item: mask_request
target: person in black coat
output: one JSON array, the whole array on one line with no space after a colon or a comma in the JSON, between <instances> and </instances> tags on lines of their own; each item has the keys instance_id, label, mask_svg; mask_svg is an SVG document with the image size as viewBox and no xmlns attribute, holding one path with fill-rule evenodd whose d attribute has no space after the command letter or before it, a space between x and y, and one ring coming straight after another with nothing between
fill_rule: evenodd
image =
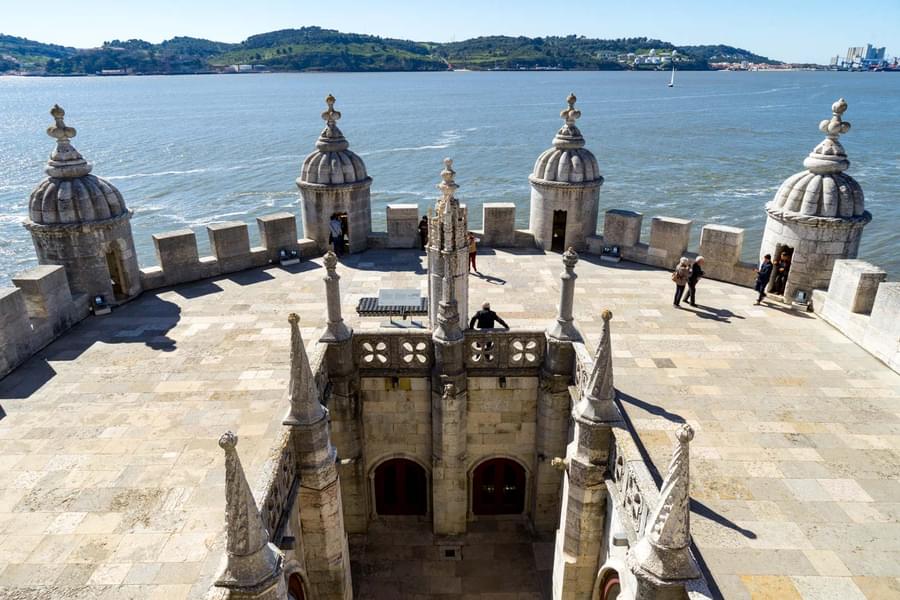
<instances>
[{"instance_id":1,"label":"person in black coat","mask_svg":"<svg viewBox=\"0 0 900 600\"><path fill-rule=\"evenodd\" d=\"M759 305L766 295L765 291L770 279L773 269L773 265L770 254L766 254L763 259L763 261L757 269L755 269L757 276L755 287L755 289L758 293L758 297L755 304Z\"/></svg>"},{"instance_id":2,"label":"person in black coat","mask_svg":"<svg viewBox=\"0 0 900 600\"><path fill-rule=\"evenodd\" d=\"M509 328L506 322L493 311L491 310L489 301L482 304L482 310L477 311L470 321L469 328L473 329L477 326L478 329L491 329L495 327L495 322L497 322L508 330Z\"/></svg>"},{"instance_id":3,"label":"person in black coat","mask_svg":"<svg viewBox=\"0 0 900 600\"><path fill-rule=\"evenodd\" d=\"M691 268L691 274L687 282L688 290L685 295L684 300L689 302L691 306L696 306L696 285L703 276L705 272L701 269L705 259L701 256L698 256L695 260Z\"/></svg>"}]
</instances>

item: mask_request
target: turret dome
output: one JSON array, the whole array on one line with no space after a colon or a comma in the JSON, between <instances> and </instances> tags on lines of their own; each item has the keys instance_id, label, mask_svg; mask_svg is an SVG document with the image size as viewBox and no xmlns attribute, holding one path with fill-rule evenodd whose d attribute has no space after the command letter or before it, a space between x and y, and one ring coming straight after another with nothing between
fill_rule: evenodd
<instances>
[{"instance_id":1,"label":"turret dome","mask_svg":"<svg viewBox=\"0 0 900 600\"><path fill-rule=\"evenodd\" d=\"M39 225L62 225L101 221L118 217L129 212L121 193L108 181L91 174L92 167L70 143L70 139L76 136L76 130L64 123L65 110L55 104L50 112L56 123L47 129L47 134L56 139L56 146L45 169L47 176L32 192L29 202L29 216L31 223Z\"/></svg>"},{"instance_id":2,"label":"turret dome","mask_svg":"<svg viewBox=\"0 0 900 600\"><path fill-rule=\"evenodd\" d=\"M531 178L538 181L575 184L592 183L602 183L603 178L600 174L598 162L593 153L585 148L585 141L575 122L581 116L581 112L573 107L577 97L571 93L567 99L568 107L559 113L564 120L564 124L553 139L553 147L543 152L536 161Z\"/></svg>"},{"instance_id":3,"label":"turret dome","mask_svg":"<svg viewBox=\"0 0 900 600\"><path fill-rule=\"evenodd\" d=\"M839 140L839 136L850 130L850 123L841 119L847 108L847 102L842 98L832 105L832 118L821 121L819 128L828 136L808 156L803 163L806 169L786 179L766 207L767 211L789 217L813 217L839 219L871 218L864 208L864 197L862 189L855 179L844 172L850 165L846 152Z\"/></svg>"},{"instance_id":4,"label":"turret dome","mask_svg":"<svg viewBox=\"0 0 900 600\"><path fill-rule=\"evenodd\" d=\"M358 183L368 180L365 164L360 157L348 149L349 144L335 122L341 118L341 112L334 110L335 98L330 94L326 99L328 109L321 114L327 125L316 142L316 150L307 156L303 163L300 176L297 181L298 184L337 185Z\"/></svg>"}]
</instances>

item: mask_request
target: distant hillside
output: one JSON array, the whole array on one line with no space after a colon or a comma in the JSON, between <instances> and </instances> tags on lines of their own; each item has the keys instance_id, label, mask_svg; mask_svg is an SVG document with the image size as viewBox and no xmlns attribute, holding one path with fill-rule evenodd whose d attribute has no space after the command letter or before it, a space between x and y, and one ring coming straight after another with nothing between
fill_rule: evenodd
<instances>
[{"instance_id":1,"label":"distant hillside","mask_svg":"<svg viewBox=\"0 0 900 600\"><path fill-rule=\"evenodd\" d=\"M173 74L223 71L234 65L253 65L255 70L288 71L435 71L449 68L490 69L574 69L593 70L660 69L674 61L681 70L708 70L710 62L749 62L774 64L778 62L742 49L721 45L676 46L668 42L642 37L604 40L579 36L529 38L525 37L490 36L449 43L420 42L341 32L313 26L254 35L238 45L188 37L178 37L156 44L141 40L107 41L100 48L78 49L0 35L0 72L14 70L55 75L94 74L106 70L122 71L133 74Z\"/></svg>"}]
</instances>

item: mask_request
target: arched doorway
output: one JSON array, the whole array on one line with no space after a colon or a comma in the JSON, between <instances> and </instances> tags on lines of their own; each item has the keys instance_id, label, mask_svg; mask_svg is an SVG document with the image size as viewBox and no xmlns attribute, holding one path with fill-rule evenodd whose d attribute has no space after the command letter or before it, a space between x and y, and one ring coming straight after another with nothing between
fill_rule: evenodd
<instances>
[{"instance_id":1,"label":"arched doorway","mask_svg":"<svg viewBox=\"0 0 900 600\"><path fill-rule=\"evenodd\" d=\"M604 576L601 582L600 589L600 600L617 600L621 591L621 587L618 573L615 571L609 571Z\"/></svg>"},{"instance_id":2,"label":"arched doorway","mask_svg":"<svg viewBox=\"0 0 900 600\"><path fill-rule=\"evenodd\" d=\"M427 476L424 468L412 460L401 458L395 458L383 462L376 468L374 476L376 514L381 515L425 515L427 511Z\"/></svg>"},{"instance_id":3,"label":"arched doorway","mask_svg":"<svg viewBox=\"0 0 900 600\"><path fill-rule=\"evenodd\" d=\"M566 225L567 217L567 211L563 210L555 210L553 213L551 245L551 251L556 252L563 252L565 249Z\"/></svg>"},{"instance_id":4,"label":"arched doorway","mask_svg":"<svg viewBox=\"0 0 900 600\"><path fill-rule=\"evenodd\" d=\"M288 596L293 600L305 600L306 596L305 595L301 578L296 572L289 577L288 584Z\"/></svg>"},{"instance_id":5,"label":"arched doorway","mask_svg":"<svg viewBox=\"0 0 900 600\"><path fill-rule=\"evenodd\" d=\"M478 465L474 471L472 483L473 487L473 514L480 515L521 514L524 510L526 486L526 475L525 470L518 462L505 458L497 458L487 460Z\"/></svg>"},{"instance_id":6,"label":"arched doorway","mask_svg":"<svg viewBox=\"0 0 900 600\"><path fill-rule=\"evenodd\" d=\"M120 254L117 248L110 248L105 254L107 266L109 273L111 286L113 291L114 299L118 301L127 297L127 284L121 259Z\"/></svg>"}]
</instances>

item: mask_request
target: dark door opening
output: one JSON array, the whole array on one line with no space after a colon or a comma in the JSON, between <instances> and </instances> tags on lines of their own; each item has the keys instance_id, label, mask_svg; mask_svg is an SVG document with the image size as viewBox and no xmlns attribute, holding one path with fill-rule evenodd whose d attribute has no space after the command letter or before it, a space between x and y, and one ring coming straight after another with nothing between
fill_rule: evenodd
<instances>
[{"instance_id":1,"label":"dark door opening","mask_svg":"<svg viewBox=\"0 0 900 600\"><path fill-rule=\"evenodd\" d=\"M776 244L775 253L772 257L773 269L768 291L773 294L780 295L784 293L790 270L794 250L792 247L782 244Z\"/></svg>"},{"instance_id":2,"label":"dark door opening","mask_svg":"<svg viewBox=\"0 0 900 600\"><path fill-rule=\"evenodd\" d=\"M121 300L127 297L127 288L120 258L116 250L112 249L107 251L105 256L114 297L117 300Z\"/></svg>"},{"instance_id":3,"label":"dark door opening","mask_svg":"<svg viewBox=\"0 0 900 600\"><path fill-rule=\"evenodd\" d=\"M473 474L473 514L480 515L519 514L524 511L526 475L524 468L513 460L502 458L496 458L481 463L475 470Z\"/></svg>"},{"instance_id":4,"label":"dark door opening","mask_svg":"<svg viewBox=\"0 0 900 600\"><path fill-rule=\"evenodd\" d=\"M615 600L619 597L621 589L619 575L614 570L605 575L600 588L600 600Z\"/></svg>"},{"instance_id":5,"label":"dark door opening","mask_svg":"<svg viewBox=\"0 0 900 600\"><path fill-rule=\"evenodd\" d=\"M299 575L295 573L290 576L288 583L288 594L291 599L296 600L305 600L306 597L303 588L303 584Z\"/></svg>"},{"instance_id":6,"label":"dark door opening","mask_svg":"<svg viewBox=\"0 0 900 600\"><path fill-rule=\"evenodd\" d=\"M376 502L376 514L381 515L425 515L427 511L427 479L425 469L413 461L401 458L387 460L376 468L374 479Z\"/></svg>"},{"instance_id":7,"label":"dark door opening","mask_svg":"<svg viewBox=\"0 0 900 600\"><path fill-rule=\"evenodd\" d=\"M346 212L337 212L330 215L328 226L329 236L329 240L335 253L339 255L343 254L349 250L349 231L348 216Z\"/></svg>"},{"instance_id":8,"label":"dark door opening","mask_svg":"<svg viewBox=\"0 0 900 600\"><path fill-rule=\"evenodd\" d=\"M563 210L555 210L553 214L552 236L551 243L551 251L558 252L564 252L565 248L566 223L567 217L567 212Z\"/></svg>"}]
</instances>

